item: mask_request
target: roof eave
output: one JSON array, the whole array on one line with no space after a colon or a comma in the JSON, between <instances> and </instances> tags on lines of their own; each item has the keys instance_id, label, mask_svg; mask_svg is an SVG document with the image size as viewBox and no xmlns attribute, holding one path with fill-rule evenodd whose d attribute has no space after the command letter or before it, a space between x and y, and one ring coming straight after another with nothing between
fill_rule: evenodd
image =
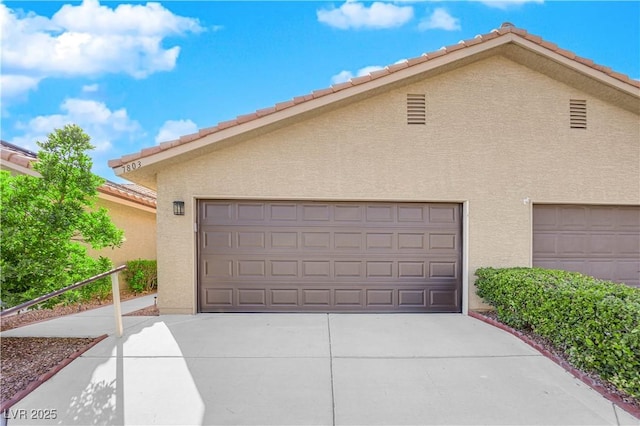
<instances>
[{"instance_id":1,"label":"roof eave","mask_svg":"<svg viewBox=\"0 0 640 426\"><path fill-rule=\"evenodd\" d=\"M565 51L545 42L537 43L520 34L512 32L501 34L489 35L493 38L476 43L470 40L428 54L424 60L413 58L411 66L406 62L390 66L379 72L312 93L245 116L241 116L235 119L181 138L111 161L110 165L116 174L134 182L153 188L157 187L156 176L158 164L171 159L178 161L178 157L206 148L212 149L225 146L235 140L241 140L254 132L269 131L283 125L290 119L340 103L354 102L370 92L395 85L409 84L414 78L443 69L449 69L457 63L464 64L489 56L503 46L513 44L573 70L635 99L640 99L640 88L631 82L626 82L594 67L594 62L577 57L571 52Z\"/></svg>"}]
</instances>

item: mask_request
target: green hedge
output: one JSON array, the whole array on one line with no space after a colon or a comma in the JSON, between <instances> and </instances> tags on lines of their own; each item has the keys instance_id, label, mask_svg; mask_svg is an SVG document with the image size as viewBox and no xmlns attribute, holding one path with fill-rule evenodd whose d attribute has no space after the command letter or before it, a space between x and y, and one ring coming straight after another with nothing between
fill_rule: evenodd
<instances>
[{"instance_id":1,"label":"green hedge","mask_svg":"<svg viewBox=\"0 0 640 426\"><path fill-rule=\"evenodd\" d=\"M153 290L157 288L157 260L147 260L139 259L126 262L127 269L123 271L123 275L129 286L130 290L136 293L140 293Z\"/></svg>"},{"instance_id":2,"label":"green hedge","mask_svg":"<svg viewBox=\"0 0 640 426\"><path fill-rule=\"evenodd\" d=\"M476 271L478 295L495 308L500 321L515 328L531 331L550 340L558 348L565 352L575 366L586 371L594 372L636 398L640 398L640 290L621 284L600 280L577 273L535 268L508 268L504 269L482 268Z\"/></svg>"}]
</instances>

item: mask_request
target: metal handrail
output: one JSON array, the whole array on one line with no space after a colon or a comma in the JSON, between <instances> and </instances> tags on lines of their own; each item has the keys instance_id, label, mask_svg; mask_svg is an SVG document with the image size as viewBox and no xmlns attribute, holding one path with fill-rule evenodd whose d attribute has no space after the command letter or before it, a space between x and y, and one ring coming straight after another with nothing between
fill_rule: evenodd
<instances>
[{"instance_id":1,"label":"metal handrail","mask_svg":"<svg viewBox=\"0 0 640 426\"><path fill-rule=\"evenodd\" d=\"M0 317L7 315L38 304L71 290L82 287L86 285L108 276L114 273L119 272L127 268L126 264L114 269L97 275L80 282L71 285L47 294L2 311L0 313Z\"/></svg>"},{"instance_id":2,"label":"metal handrail","mask_svg":"<svg viewBox=\"0 0 640 426\"><path fill-rule=\"evenodd\" d=\"M120 302L119 285L118 277L117 273L128 268L126 265L122 265L116 268L63 288L47 294L0 312L0 317L3 317L21 310L38 304L71 290L76 289L111 275L112 285L112 297L115 310L116 330L118 337L121 337L123 333L123 328Z\"/></svg>"}]
</instances>

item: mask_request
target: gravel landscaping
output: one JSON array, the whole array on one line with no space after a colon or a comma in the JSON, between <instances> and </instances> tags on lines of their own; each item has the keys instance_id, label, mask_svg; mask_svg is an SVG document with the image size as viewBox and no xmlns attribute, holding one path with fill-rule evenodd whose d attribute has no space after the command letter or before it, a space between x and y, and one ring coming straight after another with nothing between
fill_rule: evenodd
<instances>
[{"instance_id":1,"label":"gravel landscaping","mask_svg":"<svg viewBox=\"0 0 640 426\"><path fill-rule=\"evenodd\" d=\"M6 409L37 386L49 374L54 372L85 351L102 338L4 337L0 337L0 360L1 364L0 381L0 402L1 409ZM4 331L34 323L76 313L90 309L106 306L105 303L94 302L67 306L58 306L52 309L32 310L0 319L0 330ZM157 306L151 306L128 314L134 316L159 316Z\"/></svg>"}]
</instances>

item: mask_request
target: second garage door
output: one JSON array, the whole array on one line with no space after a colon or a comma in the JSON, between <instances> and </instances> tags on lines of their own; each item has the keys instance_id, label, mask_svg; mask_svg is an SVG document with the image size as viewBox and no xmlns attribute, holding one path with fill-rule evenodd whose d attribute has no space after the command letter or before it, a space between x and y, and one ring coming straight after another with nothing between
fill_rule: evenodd
<instances>
[{"instance_id":1,"label":"second garage door","mask_svg":"<svg viewBox=\"0 0 640 426\"><path fill-rule=\"evenodd\" d=\"M640 287L640 207L634 206L547 205L533 205L533 266L580 272L595 277Z\"/></svg>"},{"instance_id":2,"label":"second garage door","mask_svg":"<svg viewBox=\"0 0 640 426\"><path fill-rule=\"evenodd\" d=\"M199 202L198 282L199 312L461 312L461 206L457 204L425 203L385 203L204 200Z\"/></svg>"}]
</instances>

